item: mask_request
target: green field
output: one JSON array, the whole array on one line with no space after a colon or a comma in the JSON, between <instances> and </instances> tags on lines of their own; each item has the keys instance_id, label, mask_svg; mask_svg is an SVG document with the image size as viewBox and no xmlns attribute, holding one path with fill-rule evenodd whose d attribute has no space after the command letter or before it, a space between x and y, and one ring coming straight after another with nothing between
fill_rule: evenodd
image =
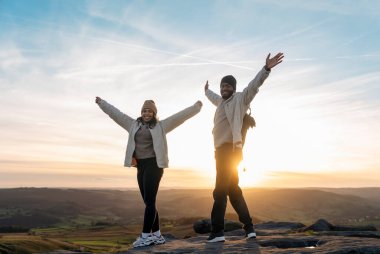
<instances>
[{"instance_id":1,"label":"green field","mask_svg":"<svg viewBox=\"0 0 380 254\"><path fill-rule=\"evenodd\" d=\"M73 251L80 250L80 247L68 242L61 241L56 239L37 236L32 236L22 233L17 234L11 234L3 235L5 234L0 235L0 253L16 253L23 254L43 252L55 250L69 250Z\"/></svg>"},{"instance_id":2,"label":"green field","mask_svg":"<svg viewBox=\"0 0 380 254\"><path fill-rule=\"evenodd\" d=\"M110 253L128 250L133 242L139 234L141 229L141 225L119 226L102 226L74 227L70 225L62 226L44 228L39 228L31 229L29 233L5 234L0 234L0 253L20 253L22 254L44 252L59 250L82 251L96 253ZM180 225L177 223L183 223L183 220L178 221L174 220L164 220L160 229L166 234L171 234L181 238L195 235L192 229L192 223Z\"/></svg>"},{"instance_id":3,"label":"green field","mask_svg":"<svg viewBox=\"0 0 380 254\"><path fill-rule=\"evenodd\" d=\"M95 253L110 253L128 249L136 237L138 233L134 232L122 227L110 227L96 228L92 227L84 228L72 228L66 227L64 228L56 227L54 228L47 228L33 229L30 233L6 234L0 235L0 253L5 253L9 252L14 253L34 253L58 250L85 251Z\"/></svg>"}]
</instances>

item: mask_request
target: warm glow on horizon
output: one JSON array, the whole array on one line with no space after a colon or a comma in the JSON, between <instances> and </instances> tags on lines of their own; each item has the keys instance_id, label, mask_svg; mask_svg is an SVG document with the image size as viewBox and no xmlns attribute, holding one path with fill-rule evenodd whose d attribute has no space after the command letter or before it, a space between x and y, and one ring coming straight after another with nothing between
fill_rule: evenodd
<instances>
[{"instance_id":1,"label":"warm glow on horizon","mask_svg":"<svg viewBox=\"0 0 380 254\"><path fill-rule=\"evenodd\" d=\"M0 173L2 176L0 180L2 188L29 187L47 187L52 188L56 187L71 188L91 188L138 189L136 178L136 168L128 168L118 165L112 165L93 163L40 162L1 162L0 167ZM241 166L239 169L239 183L242 188L292 188L315 187L331 187L335 188L344 187L358 187L379 186L378 180L370 175L370 171L341 173L339 172L317 173L278 172L266 170L262 170L253 166L246 166L246 172ZM190 189L213 189L215 180L215 170L184 169L169 168L164 170L164 174L159 188ZM9 170L1 170L5 168Z\"/></svg>"},{"instance_id":2,"label":"warm glow on horizon","mask_svg":"<svg viewBox=\"0 0 380 254\"><path fill-rule=\"evenodd\" d=\"M262 186L265 181L267 177L265 171L261 170L258 168L252 167L247 165L244 160L239 164L238 168L239 176L239 186L244 187L255 187Z\"/></svg>"}]
</instances>

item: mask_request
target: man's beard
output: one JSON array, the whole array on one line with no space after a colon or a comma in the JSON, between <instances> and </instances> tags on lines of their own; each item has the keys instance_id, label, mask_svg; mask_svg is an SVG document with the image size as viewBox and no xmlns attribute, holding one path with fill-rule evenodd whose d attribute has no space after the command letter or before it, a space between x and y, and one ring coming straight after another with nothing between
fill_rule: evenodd
<instances>
[{"instance_id":1,"label":"man's beard","mask_svg":"<svg viewBox=\"0 0 380 254\"><path fill-rule=\"evenodd\" d=\"M233 94L234 93L229 93L225 95L222 95L222 98L225 100L229 99Z\"/></svg>"}]
</instances>

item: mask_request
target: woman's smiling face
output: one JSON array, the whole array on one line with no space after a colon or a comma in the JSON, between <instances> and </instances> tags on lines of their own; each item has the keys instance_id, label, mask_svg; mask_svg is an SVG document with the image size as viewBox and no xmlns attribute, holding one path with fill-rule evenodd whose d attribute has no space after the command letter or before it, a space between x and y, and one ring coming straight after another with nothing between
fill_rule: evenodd
<instances>
[{"instance_id":1,"label":"woman's smiling face","mask_svg":"<svg viewBox=\"0 0 380 254\"><path fill-rule=\"evenodd\" d=\"M144 108L141 112L141 116L144 122L148 122L152 120L154 116L154 112L150 109L148 108Z\"/></svg>"}]
</instances>

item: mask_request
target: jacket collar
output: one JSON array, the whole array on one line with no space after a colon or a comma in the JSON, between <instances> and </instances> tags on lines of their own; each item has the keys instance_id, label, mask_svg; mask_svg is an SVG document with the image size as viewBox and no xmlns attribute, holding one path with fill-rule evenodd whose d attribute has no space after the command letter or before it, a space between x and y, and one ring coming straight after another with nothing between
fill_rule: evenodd
<instances>
[{"instance_id":1,"label":"jacket collar","mask_svg":"<svg viewBox=\"0 0 380 254\"><path fill-rule=\"evenodd\" d=\"M228 99L223 99L224 102L228 102L232 100L236 93L235 91Z\"/></svg>"}]
</instances>

